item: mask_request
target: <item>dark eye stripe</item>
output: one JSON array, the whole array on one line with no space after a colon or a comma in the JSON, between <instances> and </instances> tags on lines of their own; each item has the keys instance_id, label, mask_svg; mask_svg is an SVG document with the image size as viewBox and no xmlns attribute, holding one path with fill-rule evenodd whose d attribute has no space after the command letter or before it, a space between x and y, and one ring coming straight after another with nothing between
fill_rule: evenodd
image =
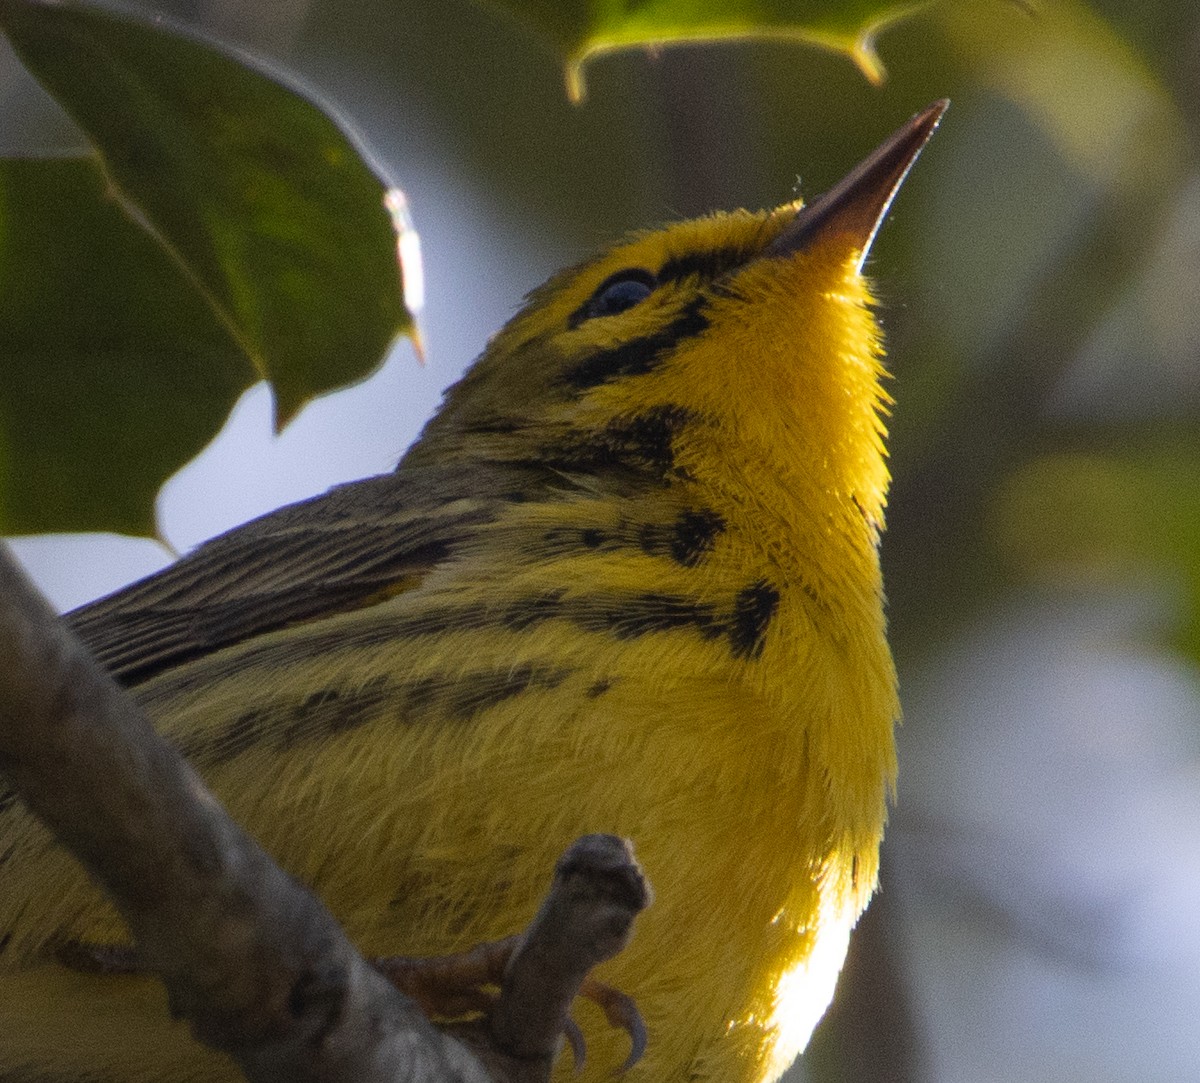
<instances>
[{"instance_id":1,"label":"dark eye stripe","mask_svg":"<svg viewBox=\"0 0 1200 1083\"><path fill-rule=\"evenodd\" d=\"M732 246L685 253L669 259L659 271L658 278L659 283L679 281L693 275L710 280L717 279L742 266L754 253L741 247Z\"/></svg>"},{"instance_id":2,"label":"dark eye stripe","mask_svg":"<svg viewBox=\"0 0 1200 1083\"><path fill-rule=\"evenodd\" d=\"M600 349L584 357L563 373L563 382L572 387L583 390L623 377L646 374L651 371L683 340L698 335L708 328L709 321L705 311L707 299L702 295L694 298L664 327L648 335L630 340L610 349Z\"/></svg>"}]
</instances>

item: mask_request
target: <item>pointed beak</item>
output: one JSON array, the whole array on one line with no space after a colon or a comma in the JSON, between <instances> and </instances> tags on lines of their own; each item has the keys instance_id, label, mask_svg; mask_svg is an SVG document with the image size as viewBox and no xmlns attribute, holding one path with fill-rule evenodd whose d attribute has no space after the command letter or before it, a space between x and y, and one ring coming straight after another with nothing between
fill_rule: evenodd
<instances>
[{"instance_id":1,"label":"pointed beak","mask_svg":"<svg viewBox=\"0 0 1200 1083\"><path fill-rule=\"evenodd\" d=\"M843 237L859 254L856 267L860 269L877 231L895 195L917 157L937 126L950 102L944 99L934 103L895 132L833 188L799 210L793 220L765 251L767 256L790 255L835 237Z\"/></svg>"}]
</instances>

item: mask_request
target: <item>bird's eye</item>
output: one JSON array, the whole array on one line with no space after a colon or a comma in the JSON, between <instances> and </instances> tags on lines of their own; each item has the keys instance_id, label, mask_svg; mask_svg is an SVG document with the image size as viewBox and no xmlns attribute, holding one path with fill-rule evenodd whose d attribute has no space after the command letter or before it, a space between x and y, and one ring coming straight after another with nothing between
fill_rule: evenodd
<instances>
[{"instance_id":1,"label":"bird's eye","mask_svg":"<svg viewBox=\"0 0 1200 1083\"><path fill-rule=\"evenodd\" d=\"M656 285L655 277L643 269L628 269L612 275L599 286L586 304L581 314L582 319L587 319L615 315L628 310L647 298L653 291Z\"/></svg>"}]
</instances>

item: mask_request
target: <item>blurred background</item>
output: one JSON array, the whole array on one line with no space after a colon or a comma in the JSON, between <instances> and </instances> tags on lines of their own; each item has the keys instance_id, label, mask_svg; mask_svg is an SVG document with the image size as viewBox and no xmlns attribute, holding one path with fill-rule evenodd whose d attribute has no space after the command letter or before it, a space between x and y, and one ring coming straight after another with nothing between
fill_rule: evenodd
<instances>
[{"instance_id":1,"label":"blurred background","mask_svg":"<svg viewBox=\"0 0 1200 1083\"><path fill-rule=\"evenodd\" d=\"M370 381L312 404L276 439L267 389L246 392L214 444L169 482L157 501L160 542L94 534L16 539L15 551L58 606L69 608L153 570L215 532L340 481L390 469L455 378L535 284L626 230L718 208L767 206L822 191L913 112L946 95L954 104L896 204L871 257L894 376L891 448L895 480L883 553L905 706L899 799L885 844L885 887L862 923L836 1003L794 1081L1178 1081L1200 1077L1200 410L1200 11L1192 0L1140 4L942 0L882 32L876 44L889 78L873 87L845 57L792 43L718 43L603 56L588 68L587 100L569 105L558 60L543 41L497 8L456 0L402 4L380 0L145 0L140 10L171 16L263 57L337 107L408 196L424 248L423 368L405 341ZM82 146L68 120L0 45L0 154L69 152Z\"/></svg>"}]
</instances>

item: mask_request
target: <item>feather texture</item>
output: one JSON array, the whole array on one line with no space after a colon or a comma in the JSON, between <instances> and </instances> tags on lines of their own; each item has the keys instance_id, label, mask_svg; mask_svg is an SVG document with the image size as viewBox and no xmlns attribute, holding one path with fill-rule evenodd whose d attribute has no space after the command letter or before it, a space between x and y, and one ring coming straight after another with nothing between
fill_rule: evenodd
<instances>
[{"instance_id":1,"label":"feather texture","mask_svg":"<svg viewBox=\"0 0 1200 1083\"><path fill-rule=\"evenodd\" d=\"M203 772L218 796L287 869L316 888L365 953L434 955L517 932L532 916L558 852L581 833L608 832L631 836L658 896L631 946L599 976L635 996L650 1027L650 1049L631 1079L755 1083L776 1077L802 1046L829 998L851 925L871 894L894 764L895 679L885 637L876 545L885 493L880 345L855 247L843 238L779 259L763 255L796 212L789 206L771 214L718 216L639 236L547 284L491 343L393 474L353 484L261 518L205 545L170 569L72 615L76 629ZM64 941L117 942L125 935L113 910L17 801L0 799L0 1073L40 1080L221 1080L232 1071L173 1024L149 979L75 974L56 964L53 949ZM654 282L649 297L621 312L590 317L598 288L631 268ZM588 1016L589 1079L601 1079L625 1057L621 1039Z\"/></svg>"}]
</instances>

